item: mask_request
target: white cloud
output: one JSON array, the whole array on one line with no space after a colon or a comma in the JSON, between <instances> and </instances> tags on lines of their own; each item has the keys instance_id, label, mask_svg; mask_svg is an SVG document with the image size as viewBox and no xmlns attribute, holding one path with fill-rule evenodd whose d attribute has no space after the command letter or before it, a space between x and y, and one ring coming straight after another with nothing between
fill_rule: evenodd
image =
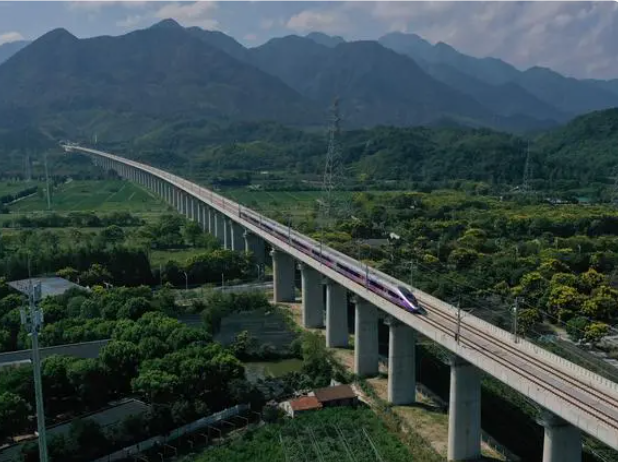
<instances>
[{"instance_id":1,"label":"white cloud","mask_svg":"<svg viewBox=\"0 0 618 462\"><path fill-rule=\"evenodd\" d=\"M21 40L24 40L24 38L20 33L16 32L12 31L14 32L9 32L1 34L0 35L0 45Z\"/></svg>"},{"instance_id":2,"label":"white cloud","mask_svg":"<svg viewBox=\"0 0 618 462\"><path fill-rule=\"evenodd\" d=\"M251 41L252 42L257 40L257 35L252 33L248 33L250 34L246 34L243 38L247 41Z\"/></svg>"},{"instance_id":3,"label":"white cloud","mask_svg":"<svg viewBox=\"0 0 618 462\"><path fill-rule=\"evenodd\" d=\"M177 21L184 26L197 26L206 29L219 29L219 22L211 16L213 11L217 9L217 4L213 1L199 1L190 3L180 3L176 2L165 5L155 12L155 16L160 19L166 19L171 18Z\"/></svg>"},{"instance_id":4,"label":"white cloud","mask_svg":"<svg viewBox=\"0 0 618 462\"><path fill-rule=\"evenodd\" d=\"M350 24L346 15L342 14L342 8L335 8L331 10L305 10L291 17L286 23L286 27L297 32L305 32L318 31L326 33L341 33L349 29Z\"/></svg>"},{"instance_id":5,"label":"white cloud","mask_svg":"<svg viewBox=\"0 0 618 462\"><path fill-rule=\"evenodd\" d=\"M465 53L477 56L492 56L501 58L521 68L539 65L579 77L596 76L609 78L618 76L618 60L614 59L618 51L618 4L614 2L496 2L393 2L355 3L356 8L365 10L386 29L416 33L431 42L444 41Z\"/></svg>"},{"instance_id":6,"label":"white cloud","mask_svg":"<svg viewBox=\"0 0 618 462\"><path fill-rule=\"evenodd\" d=\"M67 7L69 10L80 11L78 10L93 12L99 12L104 7L119 5L129 9L136 9L145 7L150 2L136 0L130 1L102 0L83 0L79 1L72 1L67 3Z\"/></svg>"}]
</instances>

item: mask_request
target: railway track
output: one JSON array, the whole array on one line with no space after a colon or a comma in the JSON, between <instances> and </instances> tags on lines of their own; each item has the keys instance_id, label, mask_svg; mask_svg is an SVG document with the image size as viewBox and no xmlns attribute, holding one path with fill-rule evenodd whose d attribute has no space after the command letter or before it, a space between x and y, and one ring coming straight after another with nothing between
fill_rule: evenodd
<instances>
[{"instance_id":1,"label":"railway track","mask_svg":"<svg viewBox=\"0 0 618 462\"><path fill-rule=\"evenodd\" d=\"M467 347L480 353L515 373L523 376L529 381L551 393L558 395L576 407L618 430L618 399L607 392L593 388L586 383L571 376L566 372L518 349L514 346L503 342L475 327L461 321L459 336L461 342ZM435 328L448 335L455 336L457 321L452 313L445 313L442 309L428 304L424 304L430 314L438 316L452 325L450 329L441 323L428 317L423 317L424 321L429 323ZM520 363L516 364L505 357L504 353L515 357ZM552 381L542 377L546 375L557 378ZM531 367L536 369L541 374L534 374L530 371ZM559 381L570 385L570 387L561 387ZM474 340L470 334L482 340ZM574 391L581 396L574 396Z\"/></svg>"}]
</instances>

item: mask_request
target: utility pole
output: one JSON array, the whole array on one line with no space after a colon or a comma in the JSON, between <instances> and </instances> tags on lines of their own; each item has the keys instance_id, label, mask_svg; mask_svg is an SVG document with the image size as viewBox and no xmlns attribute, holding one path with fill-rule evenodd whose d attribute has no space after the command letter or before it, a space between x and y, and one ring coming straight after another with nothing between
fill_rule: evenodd
<instances>
[{"instance_id":1,"label":"utility pole","mask_svg":"<svg viewBox=\"0 0 618 462\"><path fill-rule=\"evenodd\" d=\"M48 462L45 420L43 394L41 374L41 364L39 352L38 335L40 329L43 322L43 312L39 310L36 304L41 299L41 287L40 282L34 287L30 278L28 295L29 301L29 305L28 310L21 308L20 311L21 324L24 325L32 340L32 359L34 379L38 438L40 462Z\"/></svg>"},{"instance_id":2,"label":"utility pole","mask_svg":"<svg viewBox=\"0 0 618 462\"><path fill-rule=\"evenodd\" d=\"M519 301L519 297L515 297L515 304L513 308L513 330L514 342L518 344L518 315Z\"/></svg>"}]
</instances>

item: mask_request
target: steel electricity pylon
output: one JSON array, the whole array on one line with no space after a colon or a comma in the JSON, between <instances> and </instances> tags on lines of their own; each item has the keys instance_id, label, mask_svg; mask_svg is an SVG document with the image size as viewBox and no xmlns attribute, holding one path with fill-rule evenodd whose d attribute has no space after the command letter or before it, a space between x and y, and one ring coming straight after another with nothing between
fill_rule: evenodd
<instances>
[{"instance_id":1,"label":"steel electricity pylon","mask_svg":"<svg viewBox=\"0 0 618 462\"><path fill-rule=\"evenodd\" d=\"M323 196L321 202L324 218L327 222L331 217L344 216L348 211L346 205L346 201L341 199L341 195L335 192L341 189L345 179L345 170L343 162L340 143L341 123L341 119L339 111L339 97L334 100L331 110L331 119L328 131L328 146L326 155L323 182Z\"/></svg>"}]
</instances>

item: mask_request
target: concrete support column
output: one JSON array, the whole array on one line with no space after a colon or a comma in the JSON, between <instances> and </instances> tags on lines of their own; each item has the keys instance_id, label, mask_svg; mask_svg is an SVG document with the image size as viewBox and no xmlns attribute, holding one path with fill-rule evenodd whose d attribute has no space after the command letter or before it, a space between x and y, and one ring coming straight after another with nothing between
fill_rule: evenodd
<instances>
[{"instance_id":1,"label":"concrete support column","mask_svg":"<svg viewBox=\"0 0 618 462\"><path fill-rule=\"evenodd\" d=\"M223 243L225 234L225 229L224 216L217 212L214 213L215 223L215 235L218 239L219 241Z\"/></svg>"},{"instance_id":2,"label":"concrete support column","mask_svg":"<svg viewBox=\"0 0 618 462\"><path fill-rule=\"evenodd\" d=\"M354 301L356 305L355 330L354 367L354 372L358 375L364 377L377 375L379 371L378 329L378 323L377 308L369 302L357 296Z\"/></svg>"},{"instance_id":3,"label":"concrete support column","mask_svg":"<svg viewBox=\"0 0 618 462\"><path fill-rule=\"evenodd\" d=\"M207 216L208 232L213 235L215 235L215 212L212 208L208 207L207 208Z\"/></svg>"},{"instance_id":4,"label":"concrete support column","mask_svg":"<svg viewBox=\"0 0 618 462\"><path fill-rule=\"evenodd\" d=\"M581 462L582 458L582 439L580 430L549 411L546 411L542 413L539 423L544 426L543 462Z\"/></svg>"},{"instance_id":5,"label":"concrete support column","mask_svg":"<svg viewBox=\"0 0 618 462\"><path fill-rule=\"evenodd\" d=\"M449 408L448 447L448 461L468 461L480 458L481 450L481 379L479 370L468 362L459 357L454 357L451 363Z\"/></svg>"},{"instance_id":6,"label":"concrete support column","mask_svg":"<svg viewBox=\"0 0 618 462\"><path fill-rule=\"evenodd\" d=\"M181 208L180 213L186 217L187 215L188 208L187 207L187 202L188 198L185 193L181 191L180 196L181 204Z\"/></svg>"},{"instance_id":7,"label":"concrete support column","mask_svg":"<svg viewBox=\"0 0 618 462\"><path fill-rule=\"evenodd\" d=\"M240 225L230 220L231 228L231 238L232 250L238 252L244 252L245 250L244 232L245 232L244 228Z\"/></svg>"},{"instance_id":8,"label":"concrete support column","mask_svg":"<svg viewBox=\"0 0 618 462\"><path fill-rule=\"evenodd\" d=\"M186 207L187 207L186 211L186 215L187 219L192 220L193 220L193 197L188 194L186 194Z\"/></svg>"},{"instance_id":9,"label":"concrete support column","mask_svg":"<svg viewBox=\"0 0 618 462\"><path fill-rule=\"evenodd\" d=\"M175 188L174 191L175 201L174 199L175 204L175 208L177 209L179 213L182 213L182 195L181 191L177 188Z\"/></svg>"},{"instance_id":10,"label":"concrete support column","mask_svg":"<svg viewBox=\"0 0 618 462\"><path fill-rule=\"evenodd\" d=\"M323 326L323 321L324 303L322 277L319 272L305 264L301 264L302 292L302 314L303 326L306 328L317 328Z\"/></svg>"},{"instance_id":11,"label":"concrete support column","mask_svg":"<svg viewBox=\"0 0 618 462\"><path fill-rule=\"evenodd\" d=\"M245 251L252 253L254 258L255 262L261 266L265 264L265 244L263 240L254 234L248 231L244 231L244 237Z\"/></svg>"},{"instance_id":12,"label":"concrete support column","mask_svg":"<svg viewBox=\"0 0 618 462\"><path fill-rule=\"evenodd\" d=\"M232 224L231 220L226 217L223 217L224 223L224 234L223 238L224 248L228 250L232 250Z\"/></svg>"},{"instance_id":13,"label":"concrete support column","mask_svg":"<svg viewBox=\"0 0 618 462\"><path fill-rule=\"evenodd\" d=\"M203 232L207 232L208 230L208 226L207 219L208 221L207 211L207 207L205 204L201 203L199 205L199 215L201 228Z\"/></svg>"},{"instance_id":14,"label":"concrete support column","mask_svg":"<svg viewBox=\"0 0 618 462\"><path fill-rule=\"evenodd\" d=\"M348 325L347 292L345 288L331 280L326 281L326 347L348 347Z\"/></svg>"},{"instance_id":15,"label":"concrete support column","mask_svg":"<svg viewBox=\"0 0 618 462\"><path fill-rule=\"evenodd\" d=\"M289 302L295 300L295 289L294 285L295 273L294 261L291 256L280 250L273 250L271 251L273 272L273 300L275 303L282 302Z\"/></svg>"},{"instance_id":16,"label":"concrete support column","mask_svg":"<svg viewBox=\"0 0 618 462\"><path fill-rule=\"evenodd\" d=\"M192 219L197 222L199 223L199 202L197 198L193 197L192 198Z\"/></svg>"},{"instance_id":17,"label":"concrete support column","mask_svg":"<svg viewBox=\"0 0 618 462\"><path fill-rule=\"evenodd\" d=\"M414 330L405 324L394 318L390 317L385 320L389 326L388 381L388 400L390 404L398 405L411 404L415 402L416 379L415 355L416 335Z\"/></svg>"}]
</instances>

